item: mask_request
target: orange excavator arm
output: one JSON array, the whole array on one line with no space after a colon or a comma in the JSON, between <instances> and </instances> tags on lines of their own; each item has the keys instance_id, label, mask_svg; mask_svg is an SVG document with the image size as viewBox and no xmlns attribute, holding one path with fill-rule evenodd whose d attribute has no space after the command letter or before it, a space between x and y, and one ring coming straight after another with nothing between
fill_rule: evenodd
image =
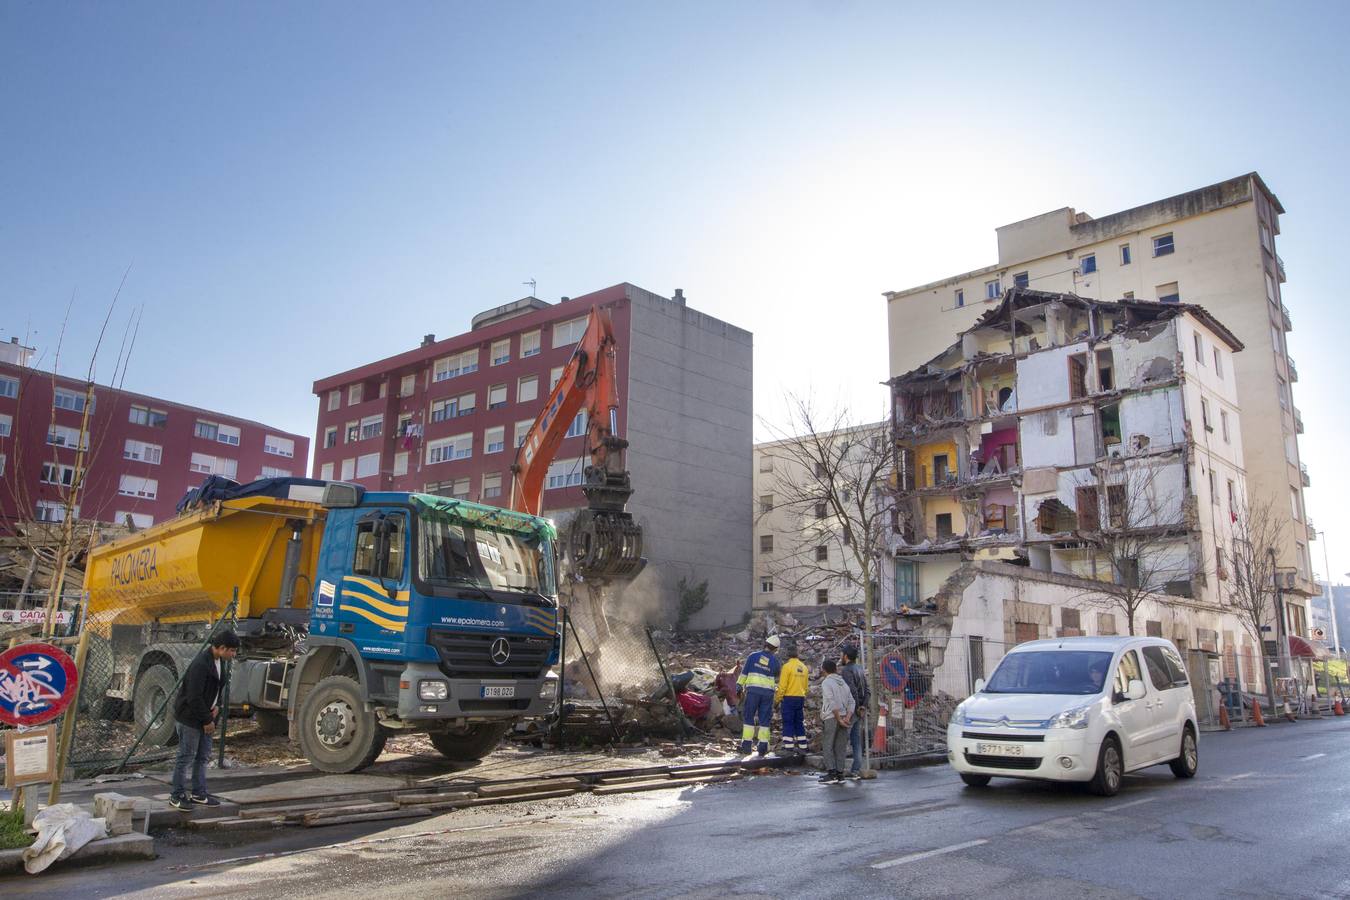
<instances>
[{"instance_id":1,"label":"orange excavator arm","mask_svg":"<svg viewBox=\"0 0 1350 900\"><path fill-rule=\"evenodd\" d=\"M573 574L592 581L630 580L645 566L642 552L642 532L624 508L633 491L623 460L627 442L618 435L618 412L617 345L609 312L593 306L585 332L517 452L513 473L510 508L538 516L541 512L543 491L548 469L578 412L586 411L589 464L585 466L582 487L589 506L578 513L571 526L567 549Z\"/></svg>"}]
</instances>

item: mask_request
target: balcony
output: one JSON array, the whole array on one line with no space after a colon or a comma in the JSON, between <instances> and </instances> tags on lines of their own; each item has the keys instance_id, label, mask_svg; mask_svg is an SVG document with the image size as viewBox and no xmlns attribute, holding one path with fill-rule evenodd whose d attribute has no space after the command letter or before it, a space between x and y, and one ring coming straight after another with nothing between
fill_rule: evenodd
<instances>
[{"instance_id":1,"label":"balcony","mask_svg":"<svg viewBox=\"0 0 1350 900\"><path fill-rule=\"evenodd\" d=\"M1306 464L1300 463L1301 482L1303 487L1310 487L1311 485L1309 472Z\"/></svg>"},{"instance_id":2,"label":"balcony","mask_svg":"<svg viewBox=\"0 0 1350 900\"><path fill-rule=\"evenodd\" d=\"M1282 284L1286 282L1286 272L1284 263L1281 257L1280 258L1277 253L1276 257L1278 281Z\"/></svg>"},{"instance_id":3,"label":"balcony","mask_svg":"<svg viewBox=\"0 0 1350 900\"><path fill-rule=\"evenodd\" d=\"M1311 518L1307 518L1306 522L1307 536L1310 542L1317 540L1317 530Z\"/></svg>"},{"instance_id":4,"label":"balcony","mask_svg":"<svg viewBox=\"0 0 1350 900\"><path fill-rule=\"evenodd\" d=\"M1297 407L1293 407L1293 415L1296 434L1304 434L1304 424L1302 419L1301 412Z\"/></svg>"},{"instance_id":5,"label":"balcony","mask_svg":"<svg viewBox=\"0 0 1350 900\"><path fill-rule=\"evenodd\" d=\"M1297 367L1293 357L1286 355L1286 361L1290 383L1297 382L1299 378Z\"/></svg>"},{"instance_id":6,"label":"balcony","mask_svg":"<svg viewBox=\"0 0 1350 900\"><path fill-rule=\"evenodd\" d=\"M1282 330L1287 333L1292 331L1292 320L1288 308L1285 304L1281 303L1280 306L1282 317Z\"/></svg>"}]
</instances>

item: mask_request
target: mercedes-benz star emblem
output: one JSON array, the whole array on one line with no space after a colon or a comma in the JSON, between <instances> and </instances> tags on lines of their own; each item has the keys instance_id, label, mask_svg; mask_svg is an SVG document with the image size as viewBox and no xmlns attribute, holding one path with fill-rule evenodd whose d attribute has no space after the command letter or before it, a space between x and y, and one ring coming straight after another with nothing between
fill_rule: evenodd
<instances>
[{"instance_id":1,"label":"mercedes-benz star emblem","mask_svg":"<svg viewBox=\"0 0 1350 900\"><path fill-rule=\"evenodd\" d=\"M499 637L493 641L490 647L490 659L496 665L503 665L508 661L510 654L510 645L507 639L503 637Z\"/></svg>"}]
</instances>

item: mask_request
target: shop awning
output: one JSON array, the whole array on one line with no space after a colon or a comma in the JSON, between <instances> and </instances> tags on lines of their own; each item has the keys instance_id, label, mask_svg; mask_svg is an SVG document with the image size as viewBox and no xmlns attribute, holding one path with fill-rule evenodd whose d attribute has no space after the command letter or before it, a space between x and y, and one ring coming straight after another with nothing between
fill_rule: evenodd
<instances>
[{"instance_id":1,"label":"shop awning","mask_svg":"<svg viewBox=\"0 0 1350 900\"><path fill-rule=\"evenodd\" d=\"M1289 635L1290 652L1292 656L1296 657L1314 659L1326 659L1329 655L1327 650L1300 636Z\"/></svg>"}]
</instances>

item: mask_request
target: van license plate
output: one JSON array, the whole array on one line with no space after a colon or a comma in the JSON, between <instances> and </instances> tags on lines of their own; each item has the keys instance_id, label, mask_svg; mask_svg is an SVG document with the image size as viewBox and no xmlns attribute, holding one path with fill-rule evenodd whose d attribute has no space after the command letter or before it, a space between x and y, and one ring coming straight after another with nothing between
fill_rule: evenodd
<instances>
[{"instance_id":1,"label":"van license plate","mask_svg":"<svg viewBox=\"0 0 1350 900\"><path fill-rule=\"evenodd\" d=\"M992 755L1016 757L1023 756L1023 746L1012 744L980 743L976 745L976 753L982 755Z\"/></svg>"},{"instance_id":2,"label":"van license plate","mask_svg":"<svg viewBox=\"0 0 1350 900\"><path fill-rule=\"evenodd\" d=\"M514 698L515 694L515 686L481 686L481 698Z\"/></svg>"}]
</instances>

